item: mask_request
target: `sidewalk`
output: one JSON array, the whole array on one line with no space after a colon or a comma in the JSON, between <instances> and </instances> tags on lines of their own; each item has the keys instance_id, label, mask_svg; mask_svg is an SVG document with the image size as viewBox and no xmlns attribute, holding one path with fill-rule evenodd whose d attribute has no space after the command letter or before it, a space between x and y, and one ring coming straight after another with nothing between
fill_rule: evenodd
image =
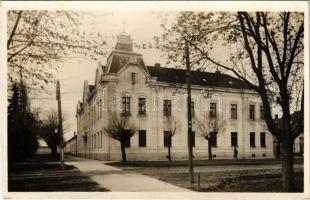
<instances>
[{"instance_id":1,"label":"sidewalk","mask_svg":"<svg viewBox=\"0 0 310 200\"><path fill-rule=\"evenodd\" d=\"M67 161L67 164L72 165L76 167L82 172L89 176L96 182L101 186L113 192L149 192L147 191L154 192L193 192L187 189L178 187L168 183L143 175L135 173L129 173L125 172L118 168L106 165L103 161L94 160L82 158L78 158L74 157L72 161Z\"/></svg>"}]
</instances>

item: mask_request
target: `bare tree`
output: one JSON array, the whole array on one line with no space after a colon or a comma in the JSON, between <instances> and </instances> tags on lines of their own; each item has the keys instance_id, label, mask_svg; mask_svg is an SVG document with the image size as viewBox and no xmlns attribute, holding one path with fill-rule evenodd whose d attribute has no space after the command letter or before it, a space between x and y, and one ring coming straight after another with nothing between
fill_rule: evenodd
<instances>
[{"instance_id":1,"label":"bare tree","mask_svg":"<svg viewBox=\"0 0 310 200\"><path fill-rule=\"evenodd\" d=\"M216 13L210 12L181 12L177 17L176 22L169 28L165 28L165 33L162 38L164 45L161 47L166 48L170 55L178 55L178 51L171 49L184 49L184 43L187 42L190 46L190 50L192 57L197 57L196 68L211 71L215 68L221 69L222 72L226 72L232 74L247 83L249 87L257 92L260 96L264 109L264 116L269 131L282 143L282 190L286 192L294 191L293 148L294 139L303 131L303 97L304 93L303 70L303 59L298 59L299 56L303 58L304 42L304 14L296 12L279 12L275 13L261 12L255 12L251 13L243 12L220 12ZM282 112L282 126L278 126L272 116L272 111L276 108ZM292 114L298 110L302 110L298 117L297 123L293 124L292 119ZM224 52L218 57L218 51Z\"/></svg>"},{"instance_id":2,"label":"bare tree","mask_svg":"<svg viewBox=\"0 0 310 200\"><path fill-rule=\"evenodd\" d=\"M52 110L47 111L42 122L39 134L38 134L40 138L41 138L46 142L48 146L51 150L51 155L52 153L53 158L56 158L57 152L57 148L60 144L61 139L59 133L59 128L58 111L54 109L50 109ZM64 134L69 128L67 123L67 114L63 114L62 118L63 124L63 128Z\"/></svg>"},{"instance_id":3,"label":"bare tree","mask_svg":"<svg viewBox=\"0 0 310 200\"><path fill-rule=\"evenodd\" d=\"M52 81L54 73L58 71L58 67L57 62L74 55L88 57L94 59L107 53L102 47L106 45L102 35L88 32L87 29L83 30L82 25L84 19L90 19L95 17L90 14L85 12L65 11L30 10L10 10L8 13L8 22L7 59L9 72L8 75L10 81L14 82L16 78L15 74L22 70L25 79L30 80L33 86L40 86L44 89L44 85Z\"/></svg>"},{"instance_id":4,"label":"bare tree","mask_svg":"<svg viewBox=\"0 0 310 200\"><path fill-rule=\"evenodd\" d=\"M224 130L227 124L225 120L218 114L216 116L212 116L212 117L208 114L207 114L200 120L197 118L195 118L196 126L199 133L202 136L207 140L208 146L208 159L211 160L212 160L212 145L216 138L218 134L219 133Z\"/></svg>"},{"instance_id":5,"label":"bare tree","mask_svg":"<svg viewBox=\"0 0 310 200\"><path fill-rule=\"evenodd\" d=\"M122 156L122 160L123 162L127 162L125 147L126 147L126 144L135 133L137 129L134 124L130 123L130 121L129 116L117 113L118 112L110 112L109 115L109 120L108 125L104 130L107 135L112 138L120 142Z\"/></svg>"},{"instance_id":6,"label":"bare tree","mask_svg":"<svg viewBox=\"0 0 310 200\"><path fill-rule=\"evenodd\" d=\"M167 130L166 132L165 130L165 134L167 134L168 139L167 143L168 141L168 153L167 158L170 162L172 160L171 155L172 138L177 132L177 129L178 131L180 125L178 121L178 120L175 119L171 116L167 116L167 122L166 120L167 126L166 124Z\"/></svg>"}]
</instances>

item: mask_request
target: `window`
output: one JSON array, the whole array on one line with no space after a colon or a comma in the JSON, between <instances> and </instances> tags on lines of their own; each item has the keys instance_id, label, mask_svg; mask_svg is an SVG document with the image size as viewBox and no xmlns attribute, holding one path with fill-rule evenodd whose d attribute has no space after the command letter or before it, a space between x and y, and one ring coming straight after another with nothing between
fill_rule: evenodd
<instances>
[{"instance_id":1,"label":"window","mask_svg":"<svg viewBox=\"0 0 310 200\"><path fill-rule=\"evenodd\" d=\"M92 149L92 138L93 137L89 136L89 148Z\"/></svg>"},{"instance_id":2,"label":"window","mask_svg":"<svg viewBox=\"0 0 310 200\"><path fill-rule=\"evenodd\" d=\"M195 147L195 132L193 131L191 135L192 143L192 147Z\"/></svg>"},{"instance_id":3,"label":"window","mask_svg":"<svg viewBox=\"0 0 310 200\"><path fill-rule=\"evenodd\" d=\"M191 101L191 116L194 117L195 113L195 105L194 101Z\"/></svg>"},{"instance_id":4,"label":"window","mask_svg":"<svg viewBox=\"0 0 310 200\"><path fill-rule=\"evenodd\" d=\"M264 120L265 118L265 114L263 105L260 105L260 119Z\"/></svg>"},{"instance_id":5,"label":"window","mask_svg":"<svg viewBox=\"0 0 310 200\"><path fill-rule=\"evenodd\" d=\"M237 137L237 132L231 132L231 146L238 146Z\"/></svg>"},{"instance_id":6,"label":"window","mask_svg":"<svg viewBox=\"0 0 310 200\"><path fill-rule=\"evenodd\" d=\"M263 132L261 132L260 135L260 139L261 147L266 147L266 134Z\"/></svg>"},{"instance_id":7,"label":"window","mask_svg":"<svg viewBox=\"0 0 310 200\"><path fill-rule=\"evenodd\" d=\"M211 147L217 147L217 133L215 132L211 132L210 135L211 143Z\"/></svg>"},{"instance_id":8,"label":"window","mask_svg":"<svg viewBox=\"0 0 310 200\"><path fill-rule=\"evenodd\" d=\"M139 130L139 147L146 147L146 131L144 130Z\"/></svg>"},{"instance_id":9,"label":"window","mask_svg":"<svg viewBox=\"0 0 310 200\"><path fill-rule=\"evenodd\" d=\"M126 96L127 97L122 97L122 106L123 112L122 114L126 116L129 116L130 114L130 97Z\"/></svg>"},{"instance_id":10,"label":"window","mask_svg":"<svg viewBox=\"0 0 310 200\"><path fill-rule=\"evenodd\" d=\"M255 120L255 105L250 105L249 108L249 119L254 120Z\"/></svg>"},{"instance_id":11,"label":"window","mask_svg":"<svg viewBox=\"0 0 310 200\"><path fill-rule=\"evenodd\" d=\"M97 136L97 148L100 148L100 133L98 131Z\"/></svg>"},{"instance_id":12,"label":"window","mask_svg":"<svg viewBox=\"0 0 310 200\"><path fill-rule=\"evenodd\" d=\"M136 82L135 77L135 73L131 73L131 78L133 86Z\"/></svg>"},{"instance_id":13,"label":"window","mask_svg":"<svg viewBox=\"0 0 310 200\"><path fill-rule=\"evenodd\" d=\"M102 142L103 138L103 134L101 130L100 132L101 136L100 145L101 149L102 147L102 146L103 140Z\"/></svg>"},{"instance_id":14,"label":"window","mask_svg":"<svg viewBox=\"0 0 310 200\"><path fill-rule=\"evenodd\" d=\"M211 118L215 118L216 116L216 103L210 103L210 116Z\"/></svg>"},{"instance_id":15,"label":"window","mask_svg":"<svg viewBox=\"0 0 310 200\"><path fill-rule=\"evenodd\" d=\"M163 102L164 116L171 116L171 100L164 100Z\"/></svg>"},{"instance_id":16,"label":"window","mask_svg":"<svg viewBox=\"0 0 310 200\"><path fill-rule=\"evenodd\" d=\"M250 147L255 147L255 132L250 132Z\"/></svg>"},{"instance_id":17,"label":"window","mask_svg":"<svg viewBox=\"0 0 310 200\"><path fill-rule=\"evenodd\" d=\"M94 149L96 149L96 134L94 134Z\"/></svg>"},{"instance_id":18,"label":"window","mask_svg":"<svg viewBox=\"0 0 310 200\"><path fill-rule=\"evenodd\" d=\"M231 119L237 119L237 104L231 104Z\"/></svg>"},{"instance_id":19,"label":"window","mask_svg":"<svg viewBox=\"0 0 310 200\"><path fill-rule=\"evenodd\" d=\"M164 147L169 147L170 146L171 148L171 131L164 131Z\"/></svg>"},{"instance_id":20,"label":"window","mask_svg":"<svg viewBox=\"0 0 310 200\"><path fill-rule=\"evenodd\" d=\"M138 114L141 115L146 115L146 98L142 97L140 98L138 98Z\"/></svg>"},{"instance_id":21,"label":"window","mask_svg":"<svg viewBox=\"0 0 310 200\"><path fill-rule=\"evenodd\" d=\"M127 136L125 138L125 147L128 148L132 145L131 144L130 138L131 137ZM129 130L125 130L125 135L129 135L130 134L126 132L129 132Z\"/></svg>"},{"instance_id":22,"label":"window","mask_svg":"<svg viewBox=\"0 0 310 200\"><path fill-rule=\"evenodd\" d=\"M102 118L102 114L103 106L102 99L100 99L99 102L99 107L100 105L99 110L99 118Z\"/></svg>"}]
</instances>

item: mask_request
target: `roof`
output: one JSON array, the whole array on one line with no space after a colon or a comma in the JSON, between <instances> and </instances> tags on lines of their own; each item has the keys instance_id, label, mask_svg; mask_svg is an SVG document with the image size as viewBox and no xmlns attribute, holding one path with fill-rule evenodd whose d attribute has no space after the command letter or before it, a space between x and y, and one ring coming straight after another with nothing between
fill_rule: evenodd
<instances>
[{"instance_id":1,"label":"roof","mask_svg":"<svg viewBox=\"0 0 310 200\"><path fill-rule=\"evenodd\" d=\"M215 87L229 88L240 89L251 89L245 82L241 80L225 74L218 73L214 73L198 71L191 71L192 78L191 82L193 85L197 85ZM176 83L186 84L186 70L182 69L169 68L163 67L159 67L147 66L149 72L152 77L157 77L157 81L161 82Z\"/></svg>"},{"instance_id":2,"label":"roof","mask_svg":"<svg viewBox=\"0 0 310 200\"><path fill-rule=\"evenodd\" d=\"M145 67L143 60L140 54L119 52L114 52L116 53L112 55L110 68L109 73L116 73L121 69L127 64L130 63L134 63L139 65L143 67ZM134 57L135 59L132 58Z\"/></svg>"},{"instance_id":3,"label":"roof","mask_svg":"<svg viewBox=\"0 0 310 200\"><path fill-rule=\"evenodd\" d=\"M77 136L76 135L74 136L67 141L66 140L66 144L72 141L73 140L75 140Z\"/></svg>"}]
</instances>

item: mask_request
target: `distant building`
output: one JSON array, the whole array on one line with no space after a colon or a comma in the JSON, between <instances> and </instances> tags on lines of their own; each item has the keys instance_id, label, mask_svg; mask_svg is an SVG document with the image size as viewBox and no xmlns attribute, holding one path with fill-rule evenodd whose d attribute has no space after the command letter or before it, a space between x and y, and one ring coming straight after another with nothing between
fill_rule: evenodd
<instances>
[{"instance_id":1,"label":"distant building","mask_svg":"<svg viewBox=\"0 0 310 200\"><path fill-rule=\"evenodd\" d=\"M66 140L64 152L68 154L77 155L77 137L75 134L74 136L67 141Z\"/></svg>"},{"instance_id":2,"label":"distant building","mask_svg":"<svg viewBox=\"0 0 310 200\"><path fill-rule=\"evenodd\" d=\"M48 146L44 140L42 139L38 139L39 147L37 151L37 154L50 154L51 152L50 148Z\"/></svg>"},{"instance_id":3,"label":"distant building","mask_svg":"<svg viewBox=\"0 0 310 200\"><path fill-rule=\"evenodd\" d=\"M294 154L299 156L303 156L304 152L304 135L305 134L301 133L295 138L294 143L293 150ZM291 123L296 125L297 123L300 119L301 115L303 115L303 112L299 110L299 111L294 112L291 116ZM274 152L275 156L279 156L280 154L281 149L277 139L275 137L274 139ZM279 118L278 115L275 115L275 120L279 127L280 126L282 125L282 118Z\"/></svg>"},{"instance_id":4,"label":"distant building","mask_svg":"<svg viewBox=\"0 0 310 200\"><path fill-rule=\"evenodd\" d=\"M92 86L85 80L82 102L78 102L76 111L78 152L79 156L105 160L121 160L120 142L106 136L103 129L108 125L109 111L114 107L119 108L118 112L129 115L131 120L138 127L138 131L128 142L126 152L128 160L166 160L168 139L165 134L169 129L168 119L172 118L181 123L172 139L172 146L171 151L172 159L187 159L187 115L186 92L186 70L161 67L158 63L153 66L146 66L141 54L133 52L133 46L130 36L119 35L115 49L110 54L105 65L99 65L96 71L95 82ZM234 146L238 146L238 158L268 158L273 157L273 138L267 129L264 119L264 113L261 101L257 93L249 88L243 81L219 72L213 73L198 71L192 71L192 83L193 133L194 153L195 159L207 159L208 155L207 142L198 132L195 120L202 119L206 113L223 118L226 122L225 129L217 134L216 140L212 144L213 158L232 158Z\"/></svg>"}]
</instances>

